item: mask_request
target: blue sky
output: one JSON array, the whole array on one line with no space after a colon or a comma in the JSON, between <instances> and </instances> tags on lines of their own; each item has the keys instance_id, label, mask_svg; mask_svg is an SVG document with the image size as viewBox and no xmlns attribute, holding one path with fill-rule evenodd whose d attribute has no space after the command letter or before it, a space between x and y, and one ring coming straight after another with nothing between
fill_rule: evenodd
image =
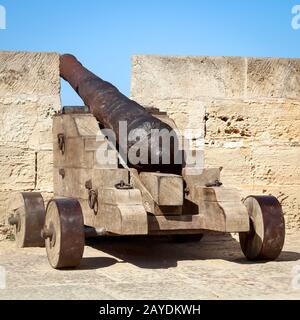
<instances>
[{"instance_id":1,"label":"blue sky","mask_svg":"<svg viewBox=\"0 0 300 320\"><path fill-rule=\"evenodd\" d=\"M300 57L300 30L293 30L291 26L292 15L291 10L294 5L300 4L300 0L149 0L6 0L0 0L0 4L6 8L7 30L0 30L0 50L53 51L64 53L73 53L87 67L104 79L114 83L124 94L129 95L130 87L131 55L136 54L191 55L207 55L293 57ZM64 105L81 104L80 100L67 84L62 83L62 100Z\"/></svg>"}]
</instances>

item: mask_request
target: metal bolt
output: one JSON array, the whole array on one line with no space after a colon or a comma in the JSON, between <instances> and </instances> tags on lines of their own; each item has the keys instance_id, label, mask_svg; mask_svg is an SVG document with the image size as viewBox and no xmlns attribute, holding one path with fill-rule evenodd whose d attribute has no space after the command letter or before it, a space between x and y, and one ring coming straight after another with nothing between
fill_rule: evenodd
<instances>
[{"instance_id":1,"label":"metal bolt","mask_svg":"<svg viewBox=\"0 0 300 320\"><path fill-rule=\"evenodd\" d=\"M41 231L41 237L46 240L46 239L50 238L50 241L53 235L53 230L47 229L49 228L44 227Z\"/></svg>"},{"instance_id":2,"label":"metal bolt","mask_svg":"<svg viewBox=\"0 0 300 320\"><path fill-rule=\"evenodd\" d=\"M117 184L115 186L116 189L127 190L133 189L133 186L130 184L126 183L122 180Z\"/></svg>"},{"instance_id":3,"label":"metal bolt","mask_svg":"<svg viewBox=\"0 0 300 320\"><path fill-rule=\"evenodd\" d=\"M21 229L21 220L20 215L21 214L17 213L14 215L12 214L8 219L8 223L13 226L15 226L17 232L19 232Z\"/></svg>"},{"instance_id":4,"label":"metal bolt","mask_svg":"<svg viewBox=\"0 0 300 320\"><path fill-rule=\"evenodd\" d=\"M52 248L55 244L56 240L56 235L55 230L52 224L52 222L48 228L45 225L44 227L41 231L41 236L44 240L49 239L50 241L50 245Z\"/></svg>"},{"instance_id":5,"label":"metal bolt","mask_svg":"<svg viewBox=\"0 0 300 320\"><path fill-rule=\"evenodd\" d=\"M190 191L189 187L187 187L184 189L184 193L187 195L191 194L190 193Z\"/></svg>"},{"instance_id":6,"label":"metal bolt","mask_svg":"<svg viewBox=\"0 0 300 320\"><path fill-rule=\"evenodd\" d=\"M8 223L13 226L17 226L20 222L20 218L19 214L15 214L17 215L11 215L8 219Z\"/></svg>"},{"instance_id":7,"label":"metal bolt","mask_svg":"<svg viewBox=\"0 0 300 320\"><path fill-rule=\"evenodd\" d=\"M92 182L93 181L89 180L85 182L85 188L89 190L92 189Z\"/></svg>"},{"instance_id":8,"label":"metal bolt","mask_svg":"<svg viewBox=\"0 0 300 320\"><path fill-rule=\"evenodd\" d=\"M207 187L219 187L223 185L223 183L218 180L213 181L215 182L210 182L205 185Z\"/></svg>"},{"instance_id":9,"label":"metal bolt","mask_svg":"<svg viewBox=\"0 0 300 320\"><path fill-rule=\"evenodd\" d=\"M65 138L64 134L61 133L57 135L58 141L58 145L61 152L63 155L65 152Z\"/></svg>"},{"instance_id":10,"label":"metal bolt","mask_svg":"<svg viewBox=\"0 0 300 320\"><path fill-rule=\"evenodd\" d=\"M65 176L65 171L62 167L60 170L59 168L59 174L64 180Z\"/></svg>"}]
</instances>

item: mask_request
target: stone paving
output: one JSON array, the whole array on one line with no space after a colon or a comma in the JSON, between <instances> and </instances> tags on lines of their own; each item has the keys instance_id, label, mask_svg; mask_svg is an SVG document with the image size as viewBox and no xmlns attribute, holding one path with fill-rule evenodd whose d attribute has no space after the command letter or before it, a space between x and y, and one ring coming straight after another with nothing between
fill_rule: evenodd
<instances>
[{"instance_id":1,"label":"stone paving","mask_svg":"<svg viewBox=\"0 0 300 320\"><path fill-rule=\"evenodd\" d=\"M6 289L2 289L0 284L0 299L93 299L97 300L108 299L300 299L300 232L288 234L283 252L277 261L265 263L255 263L245 260L235 236L225 235L206 235L200 242L179 244L173 242L168 238L124 238L102 239L93 240L85 249L84 257L79 268L75 270L56 271L49 266L44 248L16 249L13 241L0 241L0 271L6 269Z\"/></svg>"}]
</instances>

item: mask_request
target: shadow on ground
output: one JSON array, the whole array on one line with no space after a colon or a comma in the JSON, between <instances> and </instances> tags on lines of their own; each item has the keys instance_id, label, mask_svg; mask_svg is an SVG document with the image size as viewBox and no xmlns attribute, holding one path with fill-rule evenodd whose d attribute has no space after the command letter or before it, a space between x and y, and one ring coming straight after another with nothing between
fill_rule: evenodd
<instances>
[{"instance_id":1,"label":"shadow on ground","mask_svg":"<svg viewBox=\"0 0 300 320\"><path fill-rule=\"evenodd\" d=\"M247 261L241 250L238 242L229 234L220 235L205 235L201 241L184 243L179 244L174 242L171 237L149 237L145 236L125 237L106 237L87 240L86 244L98 250L100 250L116 258L84 258L81 265L80 269L94 269L107 267L116 263L128 262L141 268L157 269L175 267L177 266L178 261L191 260L208 260L218 259L241 264L254 264L258 262ZM295 252L283 251L280 256L276 261L295 261L300 260L300 254Z\"/></svg>"},{"instance_id":2,"label":"shadow on ground","mask_svg":"<svg viewBox=\"0 0 300 320\"><path fill-rule=\"evenodd\" d=\"M84 257L81 262L80 266L75 269L69 269L72 270L86 270L99 269L111 266L117 263L121 263L116 259L115 258L103 257Z\"/></svg>"}]
</instances>

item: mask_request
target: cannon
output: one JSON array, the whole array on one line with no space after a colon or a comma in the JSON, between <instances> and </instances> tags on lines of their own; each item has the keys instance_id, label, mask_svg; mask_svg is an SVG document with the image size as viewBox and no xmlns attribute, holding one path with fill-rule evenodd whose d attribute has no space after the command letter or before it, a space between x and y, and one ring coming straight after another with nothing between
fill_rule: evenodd
<instances>
[{"instance_id":1,"label":"cannon","mask_svg":"<svg viewBox=\"0 0 300 320\"><path fill-rule=\"evenodd\" d=\"M116 142L119 146L118 150L121 156L127 160L133 166L139 170L167 172L174 173L180 173L181 169L180 163L176 163L176 159L181 158L176 134L168 147L163 147L151 132L155 129L161 133L163 140L165 135L168 136L173 129L166 123L155 117L139 104L131 100L118 91L119 90L111 84L101 79L85 68L82 65L74 56L68 54L60 56L60 74L62 78L69 82L98 121L107 129L112 129L116 136ZM140 138L142 139L141 144L149 146L143 162L132 163L128 157L128 150L136 143L136 139L139 132L143 133ZM120 122L126 123L127 139L125 147L122 141L122 136L120 136ZM167 166L163 159L165 158L169 159ZM157 158L155 165L151 158Z\"/></svg>"},{"instance_id":2,"label":"cannon","mask_svg":"<svg viewBox=\"0 0 300 320\"><path fill-rule=\"evenodd\" d=\"M181 138L177 131L166 148L151 136L151 129L163 130L163 136L176 128L175 122L165 113L153 108L145 108L124 96L112 85L102 80L86 69L72 55L62 55L60 68L61 76L67 80L84 101L85 107L66 107L53 117L53 169L54 197L45 205L42 195L36 192L24 192L12 197L9 208L10 212L9 223L14 226L17 247L45 247L50 265L56 269L77 267L82 259L86 237L166 235L177 241L200 240L205 232L239 233L241 249L248 260L275 260L280 254L284 245L285 225L281 204L273 195L251 195L243 199L237 189L224 186L221 181L221 168L206 168L202 166L192 165L183 157L182 162L176 161L188 151L178 142ZM136 140L129 134L143 129L139 145L148 145L146 162L133 162L128 159L128 150L134 147ZM127 134L119 136L119 125L122 120L127 123ZM112 129L117 136L112 139L106 129ZM124 146L121 141L125 136L129 143ZM153 153L156 161L151 164ZM164 160L165 156L170 160L167 164Z\"/></svg>"}]
</instances>

